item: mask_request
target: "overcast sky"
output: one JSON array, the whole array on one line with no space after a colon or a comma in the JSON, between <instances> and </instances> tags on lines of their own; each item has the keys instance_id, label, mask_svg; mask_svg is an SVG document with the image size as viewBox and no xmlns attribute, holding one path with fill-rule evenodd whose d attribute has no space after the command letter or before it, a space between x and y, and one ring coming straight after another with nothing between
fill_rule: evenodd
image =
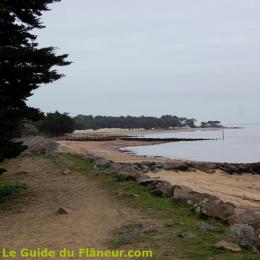
<instances>
[{"instance_id":1,"label":"overcast sky","mask_svg":"<svg viewBox=\"0 0 260 260\"><path fill-rule=\"evenodd\" d=\"M43 21L47 28L41 31L38 39L42 46L58 46L60 53L68 53L73 64L59 70L67 75L64 79L38 89L28 102L46 112L53 111L70 112L72 116L77 114L112 115L145 115L158 116L164 114L174 114L180 116L193 117L199 120L220 120L225 123L237 123L260 122L260 0L255 0L99 0L65 0L50 6L52 10L43 16Z\"/></svg>"}]
</instances>

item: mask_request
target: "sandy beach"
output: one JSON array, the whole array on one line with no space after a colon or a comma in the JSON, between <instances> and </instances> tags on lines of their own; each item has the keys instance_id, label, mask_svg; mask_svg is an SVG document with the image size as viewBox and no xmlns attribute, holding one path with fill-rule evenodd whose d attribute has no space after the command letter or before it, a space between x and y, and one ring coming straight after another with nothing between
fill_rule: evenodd
<instances>
[{"instance_id":1,"label":"sandy beach","mask_svg":"<svg viewBox=\"0 0 260 260\"><path fill-rule=\"evenodd\" d=\"M147 173L153 177L160 177L172 183L172 184L183 185L190 187L195 191L209 193L217 196L226 201L231 202L241 208L246 208L255 209L260 211L260 175L252 175L248 174L240 175L230 175L220 171L213 174L211 174L199 171L193 172L194 171L185 172L161 171L158 173ZM79 141L80 142L72 141L59 141L60 151L77 153L82 154L93 154L93 155L117 162L124 163L133 163L145 161L165 161L165 158L155 157L139 156L120 151L119 148L141 145L145 145L158 144L158 142L149 142L127 141L115 140L117 141L89 141L85 142Z\"/></svg>"},{"instance_id":2,"label":"sandy beach","mask_svg":"<svg viewBox=\"0 0 260 260\"><path fill-rule=\"evenodd\" d=\"M128 141L116 140L114 141L60 141L56 142L61 146L59 148L61 152L63 151L67 152L68 151L75 153L82 154L92 154L99 157L121 163L132 163L146 161L161 161L165 159L159 157L155 157L139 156L125 152L120 151L120 148L142 145L148 145L159 144L163 142Z\"/></svg>"},{"instance_id":3,"label":"sandy beach","mask_svg":"<svg viewBox=\"0 0 260 260\"><path fill-rule=\"evenodd\" d=\"M166 180L175 185L183 185L191 188L195 191L215 195L222 199L222 200L226 202L230 202L234 203L237 207L242 208L250 208L255 210L260 211L260 175L247 175L249 174L238 176L231 175L218 171L213 174L209 174L201 171L191 172L183 172L165 171L163 170L158 173L147 173L151 177L160 177Z\"/></svg>"}]
</instances>

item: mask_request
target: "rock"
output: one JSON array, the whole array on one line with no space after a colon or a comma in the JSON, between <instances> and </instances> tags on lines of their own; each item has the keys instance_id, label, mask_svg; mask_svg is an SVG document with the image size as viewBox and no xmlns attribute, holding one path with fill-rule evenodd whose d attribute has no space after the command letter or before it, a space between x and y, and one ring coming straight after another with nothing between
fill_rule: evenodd
<instances>
[{"instance_id":1,"label":"rock","mask_svg":"<svg viewBox=\"0 0 260 260\"><path fill-rule=\"evenodd\" d=\"M199 204L201 209L200 212L200 213L202 216L211 217L218 219L224 222L228 222L228 219L232 216L234 215L235 209L235 205L231 203L227 202L224 202L219 199L215 200L210 200L212 199L203 201Z\"/></svg>"},{"instance_id":2,"label":"rock","mask_svg":"<svg viewBox=\"0 0 260 260\"><path fill-rule=\"evenodd\" d=\"M186 202L191 196L190 197L190 192L192 192L192 189L188 187L180 185L173 185L173 199L175 202L186 203Z\"/></svg>"},{"instance_id":3,"label":"rock","mask_svg":"<svg viewBox=\"0 0 260 260\"><path fill-rule=\"evenodd\" d=\"M65 170L64 170L63 174L66 175L70 174L72 172L68 169L67 169Z\"/></svg>"},{"instance_id":4,"label":"rock","mask_svg":"<svg viewBox=\"0 0 260 260\"><path fill-rule=\"evenodd\" d=\"M215 226L204 222L202 222L198 224L198 228L203 231L213 231L217 228Z\"/></svg>"},{"instance_id":5,"label":"rock","mask_svg":"<svg viewBox=\"0 0 260 260\"><path fill-rule=\"evenodd\" d=\"M81 157L83 160L87 160L93 162L98 159L93 155L89 154L86 154Z\"/></svg>"},{"instance_id":6,"label":"rock","mask_svg":"<svg viewBox=\"0 0 260 260\"><path fill-rule=\"evenodd\" d=\"M24 151L23 154L44 154L48 153L51 154L57 151L58 150L58 146L57 143L47 138L40 136L32 136L28 137L20 138L19 140L23 141L23 144L27 146L27 150Z\"/></svg>"},{"instance_id":7,"label":"rock","mask_svg":"<svg viewBox=\"0 0 260 260\"><path fill-rule=\"evenodd\" d=\"M149 180L151 179L149 176L143 175L141 177L137 179L137 183L140 184L146 185L144 184L150 181Z\"/></svg>"},{"instance_id":8,"label":"rock","mask_svg":"<svg viewBox=\"0 0 260 260\"><path fill-rule=\"evenodd\" d=\"M110 175L115 176L119 175L123 172L127 173L131 173L135 174L140 173L140 169L139 171L135 169L132 165L125 164L121 164L111 163L111 166L103 171L102 173L105 175Z\"/></svg>"},{"instance_id":9,"label":"rock","mask_svg":"<svg viewBox=\"0 0 260 260\"><path fill-rule=\"evenodd\" d=\"M156 232L158 231L155 226L149 224L135 223L131 223L133 224L128 224L121 226L120 231L124 233L133 234L139 234L137 235L148 233Z\"/></svg>"},{"instance_id":10,"label":"rock","mask_svg":"<svg viewBox=\"0 0 260 260\"><path fill-rule=\"evenodd\" d=\"M250 249L254 248L255 245L257 240L255 232L253 227L246 224L236 224L232 226L231 225L230 230L229 239L233 241L235 243L239 245L244 248L248 248Z\"/></svg>"},{"instance_id":11,"label":"rock","mask_svg":"<svg viewBox=\"0 0 260 260\"><path fill-rule=\"evenodd\" d=\"M181 232L177 234L177 237L187 239L192 239L196 238L196 235L190 232Z\"/></svg>"},{"instance_id":12,"label":"rock","mask_svg":"<svg viewBox=\"0 0 260 260\"><path fill-rule=\"evenodd\" d=\"M159 197L165 196L166 197L172 197L173 193L173 187L170 182L165 181L161 181L154 185L154 190L151 191L152 194Z\"/></svg>"},{"instance_id":13,"label":"rock","mask_svg":"<svg viewBox=\"0 0 260 260\"><path fill-rule=\"evenodd\" d=\"M222 249L236 253L240 252L242 251L240 247L241 246L239 246L236 244L235 243L223 240L221 241L216 244L215 243L215 248L220 249Z\"/></svg>"},{"instance_id":14,"label":"rock","mask_svg":"<svg viewBox=\"0 0 260 260\"><path fill-rule=\"evenodd\" d=\"M65 214L69 214L73 211L71 209L64 207L62 207L58 209L57 213L61 215Z\"/></svg>"},{"instance_id":15,"label":"rock","mask_svg":"<svg viewBox=\"0 0 260 260\"><path fill-rule=\"evenodd\" d=\"M249 222L249 225L253 227L255 231L255 233L258 239L260 239L260 219L256 218L256 219Z\"/></svg>"},{"instance_id":16,"label":"rock","mask_svg":"<svg viewBox=\"0 0 260 260\"><path fill-rule=\"evenodd\" d=\"M150 167L145 163L142 163L138 164L139 168L144 172L149 172L150 171Z\"/></svg>"},{"instance_id":17,"label":"rock","mask_svg":"<svg viewBox=\"0 0 260 260\"><path fill-rule=\"evenodd\" d=\"M215 172L215 170L214 169L211 169L204 171L209 174L214 174Z\"/></svg>"},{"instance_id":18,"label":"rock","mask_svg":"<svg viewBox=\"0 0 260 260\"><path fill-rule=\"evenodd\" d=\"M129 224L126 224L121 226L120 230L128 230L126 231L131 230L137 229L139 230L144 228L144 224L138 223L133 223Z\"/></svg>"},{"instance_id":19,"label":"rock","mask_svg":"<svg viewBox=\"0 0 260 260\"><path fill-rule=\"evenodd\" d=\"M125 172L120 172L116 174L116 178L117 177L122 180L127 181L136 181L142 177L143 176L139 173Z\"/></svg>"},{"instance_id":20,"label":"rock","mask_svg":"<svg viewBox=\"0 0 260 260\"><path fill-rule=\"evenodd\" d=\"M181 162L176 163L178 162L174 163L165 163L163 167L166 170L176 170L185 171L189 170L189 165L187 163Z\"/></svg>"},{"instance_id":21,"label":"rock","mask_svg":"<svg viewBox=\"0 0 260 260\"><path fill-rule=\"evenodd\" d=\"M133 164L132 167L134 169L138 171L142 170L141 169L137 164Z\"/></svg>"},{"instance_id":22,"label":"rock","mask_svg":"<svg viewBox=\"0 0 260 260\"><path fill-rule=\"evenodd\" d=\"M260 173L260 162L256 163L252 163L250 166L253 172L258 173Z\"/></svg>"},{"instance_id":23,"label":"rock","mask_svg":"<svg viewBox=\"0 0 260 260\"><path fill-rule=\"evenodd\" d=\"M155 165L156 168L161 169L164 167L164 164L159 162L158 161Z\"/></svg>"},{"instance_id":24,"label":"rock","mask_svg":"<svg viewBox=\"0 0 260 260\"><path fill-rule=\"evenodd\" d=\"M193 191L191 188L185 186L179 185L173 185L173 200L178 203L182 205L191 206L199 203L205 199L213 200L217 200L218 198L215 196L205 193L201 193Z\"/></svg>"},{"instance_id":25,"label":"rock","mask_svg":"<svg viewBox=\"0 0 260 260\"><path fill-rule=\"evenodd\" d=\"M239 173L238 167L236 165L232 164L225 164L224 169L227 173L231 173L231 174L235 173Z\"/></svg>"},{"instance_id":26,"label":"rock","mask_svg":"<svg viewBox=\"0 0 260 260\"><path fill-rule=\"evenodd\" d=\"M108 160L105 160L102 159L95 161L95 166L105 168L110 168L108 167L112 166L112 162Z\"/></svg>"},{"instance_id":27,"label":"rock","mask_svg":"<svg viewBox=\"0 0 260 260\"><path fill-rule=\"evenodd\" d=\"M152 190L156 188L156 184L158 184L160 182L165 181L159 178L142 177L142 179L140 179L139 178L138 183L144 186L146 186L151 189L152 189Z\"/></svg>"},{"instance_id":28,"label":"rock","mask_svg":"<svg viewBox=\"0 0 260 260\"><path fill-rule=\"evenodd\" d=\"M255 211L256 210L248 209L237 209L236 208L235 213L229 220L229 223L232 224L247 224L256 220L260 220L260 214Z\"/></svg>"},{"instance_id":29,"label":"rock","mask_svg":"<svg viewBox=\"0 0 260 260\"><path fill-rule=\"evenodd\" d=\"M161 168L154 168L151 170L153 173L157 173L161 171Z\"/></svg>"}]
</instances>

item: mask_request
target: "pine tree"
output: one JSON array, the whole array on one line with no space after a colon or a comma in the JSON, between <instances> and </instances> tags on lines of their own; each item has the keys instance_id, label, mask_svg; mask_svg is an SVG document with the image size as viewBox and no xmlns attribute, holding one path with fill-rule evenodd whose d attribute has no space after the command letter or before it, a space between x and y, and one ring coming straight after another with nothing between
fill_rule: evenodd
<instances>
[{"instance_id":1,"label":"pine tree","mask_svg":"<svg viewBox=\"0 0 260 260\"><path fill-rule=\"evenodd\" d=\"M16 137L17 129L23 120L34 120L38 118L40 114L38 110L27 106L26 99L32 95L32 91L40 87L40 85L50 83L60 79L63 75L58 73L52 66L62 66L71 64L66 59L68 55L56 55L54 47L39 48L37 41L37 36L33 30L44 28L40 20L43 12L49 10L48 5L55 2L59 2L61 0L1 0L0 3L0 162L7 158L11 158L20 154L26 147L19 142L15 142L13 137ZM0 173L4 171L0 169Z\"/></svg>"}]
</instances>

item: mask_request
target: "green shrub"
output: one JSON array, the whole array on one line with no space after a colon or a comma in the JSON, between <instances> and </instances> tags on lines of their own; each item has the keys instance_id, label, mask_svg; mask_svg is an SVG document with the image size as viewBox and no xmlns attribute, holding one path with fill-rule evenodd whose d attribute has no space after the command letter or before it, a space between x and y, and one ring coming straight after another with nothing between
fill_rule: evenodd
<instances>
[{"instance_id":1,"label":"green shrub","mask_svg":"<svg viewBox=\"0 0 260 260\"><path fill-rule=\"evenodd\" d=\"M0 184L0 201L4 199L4 198L11 197L15 196L20 193L24 190L28 188L28 186L27 185L23 183L9 184L5 183L7 184Z\"/></svg>"}]
</instances>

